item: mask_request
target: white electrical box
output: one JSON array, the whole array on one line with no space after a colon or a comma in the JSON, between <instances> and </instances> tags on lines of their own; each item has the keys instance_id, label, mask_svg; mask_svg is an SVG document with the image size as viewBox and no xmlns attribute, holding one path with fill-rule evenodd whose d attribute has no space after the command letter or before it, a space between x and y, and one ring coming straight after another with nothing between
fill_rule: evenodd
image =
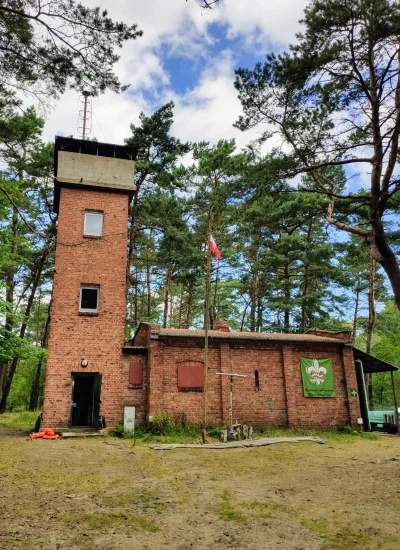
<instances>
[{"instance_id":1,"label":"white electrical box","mask_svg":"<svg viewBox=\"0 0 400 550\"><path fill-rule=\"evenodd\" d=\"M125 407L124 410L124 430L134 432L135 426L135 407Z\"/></svg>"}]
</instances>

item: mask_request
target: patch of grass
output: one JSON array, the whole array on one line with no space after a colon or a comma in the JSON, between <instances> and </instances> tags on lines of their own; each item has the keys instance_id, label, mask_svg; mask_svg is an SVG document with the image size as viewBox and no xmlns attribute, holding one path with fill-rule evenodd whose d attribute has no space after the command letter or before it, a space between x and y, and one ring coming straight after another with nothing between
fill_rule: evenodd
<instances>
[{"instance_id":1,"label":"patch of grass","mask_svg":"<svg viewBox=\"0 0 400 550\"><path fill-rule=\"evenodd\" d=\"M222 519L226 521L230 521L245 522L246 518L243 514L235 509L233 502L233 498L231 493L226 489L221 496L221 501L219 509L219 514Z\"/></svg>"},{"instance_id":2,"label":"patch of grass","mask_svg":"<svg viewBox=\"0 0 400 550\"><path fill-rule=\"evenodd\" d=\"M32 479L28 477L24 478L23 484L34 487L41 490L55 490L68 492L72 490L76 493L88 495L97 495L100 491L102 483L102 478L101 474L92 474L88 475L84 473L75 472L70 470L54 468L46 468L46 470L39 470L35 472L35 475Z\"/></svg>"},{"instance_id":3,"label":"patch of grass","mask_svg":"<svg viewBox=\"0 0 400 550\"><path fill-rule=\"evenodd\" d=\"M14 548L22 550L33 550L38 547L37 546L37 539L33 538L34 537L30 537L19 541L16 540L12 541L12 548Z\"/></svg>"},{"instance_id":4,"label":"patch of grass","mask_svg":"<svg viewBox=\"0 0 400 550\"><path fill-rule=\"evenodd\" d=\"M17 472L17 467L13 460L1 460L0 463L0 473L2 476L16 474Z\"/></svg>"},{"instance_id":5,"label":"patch of grass","mask_svg":"<svg viewBox=\"0 0 400 550\"><path fill-rule=\"evenodd\" d=\"M249 508L256 511L257 517L262 518L267 518L276 519L281 518L283 513L292 517L297 516L297 512L287 505L283 503L272 501L261 502L257 501L253 501L245 505Z\"/></svg>"},{"instance_id":6,"label":"patch of grass","mask_svg":"<svg viewBox=\"0 0 400 550\"><path fill-rule=\"evenodd\" d=\"M353 442L359 438L362 438L371 440L375 440L379 439L379 435L372 433L366 433L355 430L351 426L343 425L345 426L340 426L335 430L310 430L303 428L294 428L290 429L286 428L255 429L253 437L318 437L329 440L338 440L342 442Z\"/></svg>"},{"instance_id":7,"label":"patch of grass","mask_svg":"<svg viewBox=\"0 0 400 550\"><path fill-rule=\"evenodd\" d=\"M121 512L97 512L92 514L88 514L71 512L72 513L64 513L62 519L67 525L71 526L82 525L86 528L97 530L101 530L118 527L124 525L136 530L142 530L155 533L159 531L160 527L150 519L129 513Z\"/></svg>"},{"instance_id":8,"label":"patch of grass","mask_svg":"<svg viewBox=\"0 0 400 550\"><path fill-rule=\"evenodd\" d=\"M40 411L22 411L24 412L10 413L6 413L0 414L0 428L4 429L8 431L13 431L17 430L20 431L29 432L33 430L35 423Z\"/></svg>"},{"instance_id":9,"label":"patch of grass","mask_svg":"<svg viewBox=\"0 0 400 550\"><path fill-rule=\"evenodd\" d=\"M153 422L145 426L137 427L134 432L124 430L123 425L119 425L109 431L110 436L126 439L136 440L140 443L201 443L201 431L199 427L195 426L185 426L178 424L174 424L172 421L161 428L159 422L153 427ZM211 430L207 435L210 439L214 439L215 430Z\"/></svg>"},{"instance_id":10,"label":"patch of grass","mask_svg":"<svg viewBox=\"0 0 400 550\"><path fill-rule=\"evenodd\" d=\"M353 549L357 544L359 548L367 548L371 542L372 537L363 530L362 529L356 530L347 526L334 529L325 522L320 520L306 519L301 522L303 526L316 533L324 540L320 550L348 550Z\"/></svg>"},{"instance_id":11,"label":"patch of grass","mask_svg":"<svg viewBox=\"0 0 400 550\"><path fill-rule=\"evenodd\" d=\"M379 435L375 434L377 433L372 433L366 432L360 434L362 439L374 440L378 440L379 439Z\"/></svg>"},{"instance_id":12,"label":"patch of grass","mask_svg":"<svg viewBox=\"0 0 400 550\"><path fill-rule=\"evenodd\" d=\"M161 498L155 494L148 492L134 492L132 493L123 494L107 498L107 502L114 507L116 506L127 507L131 506L137 508L145 512L152 510L159 515L169 507L172 503L163 502Z\"/></svg>"}]
</instances>

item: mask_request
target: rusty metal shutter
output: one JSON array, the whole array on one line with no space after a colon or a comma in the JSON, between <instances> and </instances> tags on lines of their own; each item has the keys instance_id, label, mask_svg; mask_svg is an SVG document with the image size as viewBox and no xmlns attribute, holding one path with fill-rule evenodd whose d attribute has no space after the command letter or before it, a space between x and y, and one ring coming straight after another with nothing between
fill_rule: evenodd
<instances>
[{"instance_id":1,"label":"rusty metal shutter","mask_svg":"<svg viewBox=\"0 0 400 550\"><path fill-rule=\"evenodd\" d=\"M142 363L138 363L131 362L130 364L129 377L129 384L132 385L138 386L142 386L143 382L143 367Z\"/></svg>"},{"instance_id":2,"label":"rusty metal shutter","mask_svg":"<svg viewBox=\"0 0 400 550\"><path fill-rule=\"evenodd\" d=\"M202 391L204 386L204 368L202 362L194 361L186 361L178 364L178 387L179 391Z\"/></svg>"}]
</instances>

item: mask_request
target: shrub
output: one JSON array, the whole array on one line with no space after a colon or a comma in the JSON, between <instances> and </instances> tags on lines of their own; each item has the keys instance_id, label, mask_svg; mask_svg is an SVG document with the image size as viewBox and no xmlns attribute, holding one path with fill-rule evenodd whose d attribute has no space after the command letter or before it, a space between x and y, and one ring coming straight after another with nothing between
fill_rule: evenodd
<instances>
[{"instance_id":1,"label":"shrub","mask_svg":"<svg viewBox=\"0 0 400 550\"><path fill-rule=\"evenodd\" d=\"M175 431L175 429L177 426L171 414L167 412L161 412L154 414L148 424L148 432L154 435L166 435L170 434Z\"/></svg>"}]
</instances>

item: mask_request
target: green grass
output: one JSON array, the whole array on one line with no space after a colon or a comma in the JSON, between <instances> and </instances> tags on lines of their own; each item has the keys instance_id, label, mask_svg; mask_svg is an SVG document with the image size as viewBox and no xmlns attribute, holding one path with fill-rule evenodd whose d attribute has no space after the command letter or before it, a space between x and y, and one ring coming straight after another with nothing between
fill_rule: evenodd
<instances>
[{"instance_id":1,"label":"green grass","mask_svg":"<svg viewBox=\"0 0 400 550\"><path fill-rule=\"evenodd\" d=\"M73 512L69 513L64 513L62 517L63 522L70 526L75 526L80 525L86 528L96 530L101 530L125 526L135 530L141 530L154 533L159 531L160 527L150 519L130 513L122 512L96 512L92 514L78 513Z\"/></svg>"},{"instance_id":2,"label":"green grass","mask_svg":"<svg viewBox=\"0 0 400 550\"><path fill-rule=\"evenodd\" d=\"M148 427L137 427L134 432L126 431L124 430L122 425L119 425L109 431L109 435L111 436L135 440L140 443L201 443L201 428L197 426L184 426L171 423L163 428L154 430L150 424ZM215 429L211 429L207 436L212 441L217 441L220 439L216 436Z\"/></svg>"},{"instance_id":3,"label":"green grass","mask_svg":"<svg viewBox=\"0 0 400 550\"><path fill-rule=\"evenodd\" d=\"M353 548L357 545L360 548L367 548L372 541L372 537L360 529L358 530L347 526L343 527L338 526L334 529L325 522L319 520L307 519L300 522L303 526L316 533L322 538L323 542L320 550L349 550ZM373 548L377 548L375 544Z\"/></svg>"},{"instance_id":4,"label":"green grass","mask_svg":"<svg viewBox=\"0 0 400 550\"><path fill-rule=\"evenodd\" d=\"M221 518L225 521L229 521L244 522L246 521L246 517L234 507L232 494L226 489L221 496L221 500L219 508L219 514Z\"/></svg>"},{"instance_id":5,"label":"green grass","mask_svg":"<svg viewBox=\"0 0 400 550\"><path fill-rule=\"evenodd\" d=\"M36 420L41 411L22 411L24 412L12 413L6 413L0 414L0 428L4 429L8 431L20 431L29 432L33 430Z\"/></svg>"},{"instance_id":6,"label":"green grass","mask_svg":"<svg viewBox=\"0 0 400 550\"><path fill-rule=\"evenodd\" d=\"M255 511L257 517L262 518L281 519L283 514L292 518L298 514L294 509L287 505L283 503L277 502L271 500L265 502L253 501L245 505L249 509Z\"/></svg>"},{"instance_id":7,"label":"green grass","mask_svg":"<svg viewBox=\"0 0 400 550\"><path fill-rule=\"evenodd\" d=\"M253 438L266 437L320 437L321 439L342 441L343 442L351 442L360 438L364 439L375 440L379 440L379 435L372 433L366 433L357 431L346 426L335 430L310 430L303 428L294 428L290 429L286 428L279 428L257 429L254 431Z\"/></svg>"}]
</instances>

